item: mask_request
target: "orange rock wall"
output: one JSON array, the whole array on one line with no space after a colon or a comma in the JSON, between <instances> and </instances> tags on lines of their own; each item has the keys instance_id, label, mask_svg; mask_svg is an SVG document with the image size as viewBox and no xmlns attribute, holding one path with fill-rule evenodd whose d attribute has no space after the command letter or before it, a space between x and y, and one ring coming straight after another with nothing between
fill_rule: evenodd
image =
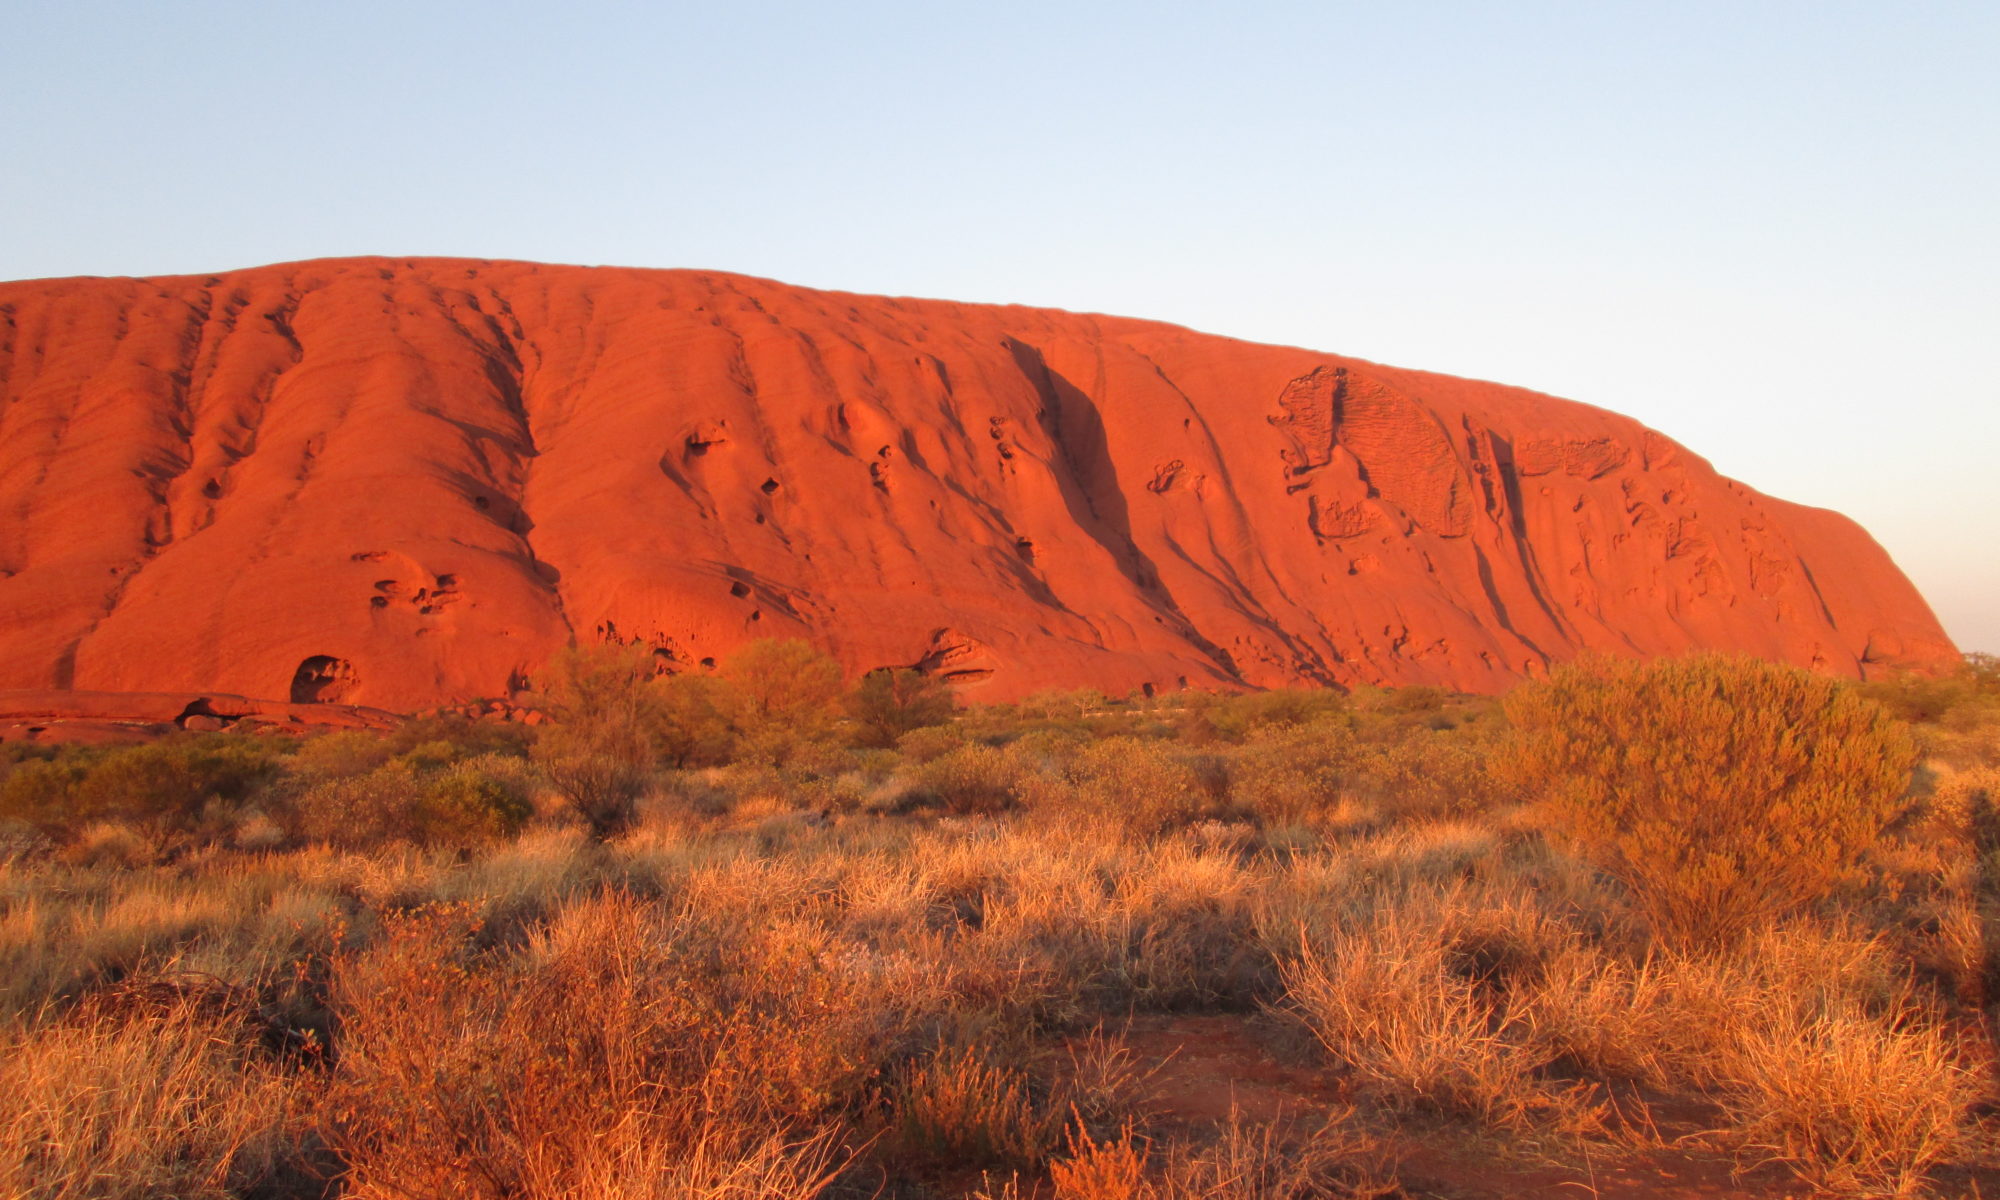
<instances>
[{"instance_id":1,"label":"orange rock wall","mask_svg":"<svg viewBox=\"0 0 2000 1200\"><path fill-rule=\"evenodd\" d=\"M809 637L851 668L920 664L991 700L1044 689L1422 682L1493 691L1585 648L1652 655L1703 646L1751 652L1853 676L1876 664L1947 662L1955 652L1923 601L1873 540L1843 517L1762 497L1660 435L1607 411L1524 391L1122 318L818 292L729 275L468 261L359 259L310 262L198 277L0 283L0 688L201 691L407 709L510 692L571 638L645 640L671 669L698 670L756 636Z\"/></svg>"}]
</instances>

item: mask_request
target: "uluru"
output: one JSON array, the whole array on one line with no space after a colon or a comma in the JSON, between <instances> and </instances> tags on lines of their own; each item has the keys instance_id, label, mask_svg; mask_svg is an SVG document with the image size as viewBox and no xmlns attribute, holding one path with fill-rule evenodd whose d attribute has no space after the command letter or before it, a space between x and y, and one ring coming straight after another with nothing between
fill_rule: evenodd
<instances>
[{"instance_id":1,"label":"uluru","mask_svg":"<svg viewBox=\"0 0 2000 1200\"><path fill-rule=\"evenodd\" d=\"M700 671L757 637L807 638L852 672L901 665L948 677L971 700L1087 686L1106 691L1427 684L1488 693L1586 651L1645 656L1702 648L1745 652L1850 677L1957 657L1928 606L1880 547L1846 517L1761 495L1660 434L1613 412L1524 390L1110 316L825 292L723 273L372 257L315 261L192 277L63 279L0 284L0 689L100 693L205 693L406 711L516 693L570 641L644 642L667 671Z\"/></svg>"}]
</instances>

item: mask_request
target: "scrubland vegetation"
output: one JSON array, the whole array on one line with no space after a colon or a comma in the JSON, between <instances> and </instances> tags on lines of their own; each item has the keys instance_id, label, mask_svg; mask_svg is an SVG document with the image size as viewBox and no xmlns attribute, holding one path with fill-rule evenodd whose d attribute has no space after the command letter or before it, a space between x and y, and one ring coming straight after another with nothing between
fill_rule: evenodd
<instances>
[{"instance_id":1,"label":"scrubland vegetation","mask_svg":"<svg viewBox=\"0 0 2000 1200\"><path fill-rule=\"evenodd\" d=\"M532 727L431 716L386 735L192 735L129 748L11 747L0 786L0 1195L31 1197L1056 1197L1062 1200L1263 1200L1492 1190L1642 1196L1662 1179L1711 1194L1994 1194L1993 920L2000 905L2000 670L1977 656L1961 675L1850 685L1739 658L1580 663L1495 701L1421 689L1131 699L1069 694L958 712L934 682L905 672L847 683L805 646L760 642L711 675L651 679L650 659L605 649L557 664Z\"/></svg>"}]
</instances>

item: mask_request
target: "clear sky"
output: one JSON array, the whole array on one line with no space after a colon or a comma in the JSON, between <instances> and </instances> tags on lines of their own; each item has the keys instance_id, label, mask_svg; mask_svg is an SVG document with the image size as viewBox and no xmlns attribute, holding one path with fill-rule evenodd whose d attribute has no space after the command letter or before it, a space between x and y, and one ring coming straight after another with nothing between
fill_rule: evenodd
<instances>
[{"instance_id":1,"label":"clear sky","mask_svg":"<svg viewBox=\"0 0 2000 1200\"><path fill-rule=\"evenodd\" d=\"M331 254L435 254L731 270L820 287L1113 312L1533 387L1635 415L1762 491L1844 511L1867 525L1923 590L1962 648L2000 651L2000 3L1891 2L1263 3L609 3L0 0L0 276L195 273Z\"/></svg>"}]
</instances>

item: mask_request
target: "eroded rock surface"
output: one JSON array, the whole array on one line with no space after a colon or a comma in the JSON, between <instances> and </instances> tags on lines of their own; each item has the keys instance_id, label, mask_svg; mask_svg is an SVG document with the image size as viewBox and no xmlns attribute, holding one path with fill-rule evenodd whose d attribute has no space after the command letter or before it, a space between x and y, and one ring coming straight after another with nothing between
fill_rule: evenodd
<instances>
[{"instance_id":1,"label":"eroded rock surface","mask_svg":"<svg viewBox=\"0 0 2000 1200\"><path fill-rule=\"evenodd\" d=\"M1629 418L1530 392L1112 317L819 292L730 275L455 260L350 259L283 265L205 277L51 280L0 285L0 688L233 694L404 710L510 694L572 637L648 642L666 670L700 670L756 636L809 637L851 668L909 664L948 675L977 699L1049 689L1419 682L1490 691L1585 649L1651 654L1709 647L1751 652L1853 676L1879 665L1946 662L1955 652L1918 594L1868 535L1844 517L1763 497Z\"/></svg>"}]
</instances>

